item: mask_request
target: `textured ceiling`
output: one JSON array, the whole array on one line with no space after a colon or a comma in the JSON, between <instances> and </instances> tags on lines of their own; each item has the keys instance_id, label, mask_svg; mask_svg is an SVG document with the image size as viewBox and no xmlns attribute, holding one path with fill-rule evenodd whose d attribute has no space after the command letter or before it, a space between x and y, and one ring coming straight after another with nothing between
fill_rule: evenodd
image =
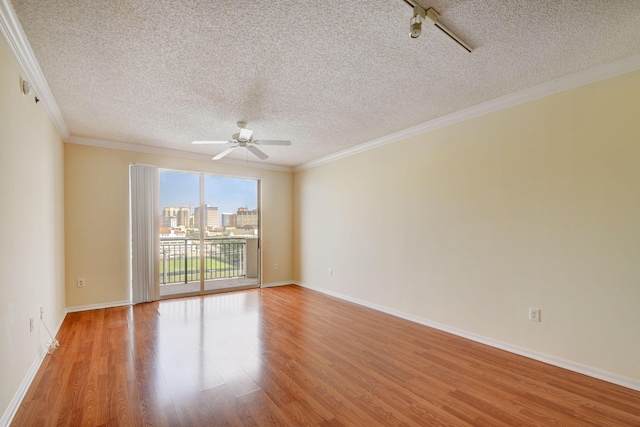
<instances>
[{"instance_id":1,"label":"textured ceiling","mask_svg":"<svg viewBox=\"0 0 640 427\"><path fill-rule=\"evenodd\" d=\"M244 118L257 139L291 139L292 147L264 146L270 164L295 166L504 95L640 52L640 0L558 0L418 1L423 6L436 8L443 22L475 50L470 54L434 27L426 28L417 40L407 36L412 10L403 0L325 0L317 3L304 0L190 0L117 0L111 1L11 0L16 13L72 136L109 140L212 155L222 151L223 146L190 146L192 140L229 138L236 130L235 122ZM247 150L238 150L229 157L245 160Z\"/></svg>"}]
</instances>

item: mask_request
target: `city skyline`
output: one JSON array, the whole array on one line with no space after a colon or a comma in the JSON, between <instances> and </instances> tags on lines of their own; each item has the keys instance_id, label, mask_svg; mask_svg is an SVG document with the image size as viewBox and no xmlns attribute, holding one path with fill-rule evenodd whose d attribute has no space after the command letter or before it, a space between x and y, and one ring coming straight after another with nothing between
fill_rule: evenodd
<instances>
[{"instance_id":1,"label":"city skyline","mask_svg":"<svg viewBox=\"0 0 640 427\"><path fill-rule=\"evenodd\" d=\"M219 215L226 213L236 213L239 208L243 207L249 210L257 209L257 181L250 179L234 178L209 175L204 175L205 198L204 202L210 206L217 207ZM194 213L195 208L199 206L199 174L195 173L171 171L160 171L160 215L165 207L186 207L190 209L190 214Z\"/></svg>"}]
</instances>

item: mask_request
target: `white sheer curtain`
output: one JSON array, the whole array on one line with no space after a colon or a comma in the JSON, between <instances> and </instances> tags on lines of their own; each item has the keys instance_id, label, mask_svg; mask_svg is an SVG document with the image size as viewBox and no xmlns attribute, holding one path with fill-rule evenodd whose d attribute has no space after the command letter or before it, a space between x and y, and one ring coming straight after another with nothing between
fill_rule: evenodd
<instances>
[{"instance_id":1,"label":"white sheer curtain","mask_svg":"<svg viewBox=\"0 0 640 427\"><path fill-rule=\"evenodd\" d=\"M155 300L159 298L159 274L157 266L157 257L159 245L158 223L159 189L158 171L156 167L140 165L132 165L130 169L131 203L132 262L132 304Z\"/></svg>"}]
</instances>

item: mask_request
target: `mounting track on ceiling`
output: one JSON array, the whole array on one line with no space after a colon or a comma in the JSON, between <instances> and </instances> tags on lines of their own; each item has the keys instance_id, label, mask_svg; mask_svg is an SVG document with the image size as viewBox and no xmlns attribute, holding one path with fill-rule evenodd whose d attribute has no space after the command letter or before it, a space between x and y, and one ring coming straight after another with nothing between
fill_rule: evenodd
<instances>
[{"instance_id":1,"label":"mounting track on ceiling","mask_svg":"<svg viewBox=\"0 0 640 427\"><path fill-rule=\"evenodd\" d=\"M404 0L405 3L413 8L413 16L410 21L411 27L410 34L412 38L417 38L421 32L422 23L424 22L428 25L434 25L442 31L453 40L469 52L472 52L472 48L465 42L441 22L439 20L440 14L432 8L425 9L413 0Z\"/></svg>"}]
</instances>

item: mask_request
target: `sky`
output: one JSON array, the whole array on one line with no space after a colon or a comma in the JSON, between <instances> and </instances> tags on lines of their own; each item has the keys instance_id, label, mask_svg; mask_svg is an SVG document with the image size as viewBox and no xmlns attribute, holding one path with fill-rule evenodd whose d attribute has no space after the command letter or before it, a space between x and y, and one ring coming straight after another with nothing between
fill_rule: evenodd
<instances>
[{"instance_id":1,"label":"sky","mask_svg":"<svg viewBox=\"0 0 640 427\"><path fill-rule=\"evenodd\" d=\"M218 207L218 213L235 213L239 207L246 207L249 211L257 208L257 180L205 175L205 204ZM179 207L190 207L192 214L195 207L199 205L199 173L188 173L160 170L160 214L165 206Z\"/></svg>"}]
</instances>

